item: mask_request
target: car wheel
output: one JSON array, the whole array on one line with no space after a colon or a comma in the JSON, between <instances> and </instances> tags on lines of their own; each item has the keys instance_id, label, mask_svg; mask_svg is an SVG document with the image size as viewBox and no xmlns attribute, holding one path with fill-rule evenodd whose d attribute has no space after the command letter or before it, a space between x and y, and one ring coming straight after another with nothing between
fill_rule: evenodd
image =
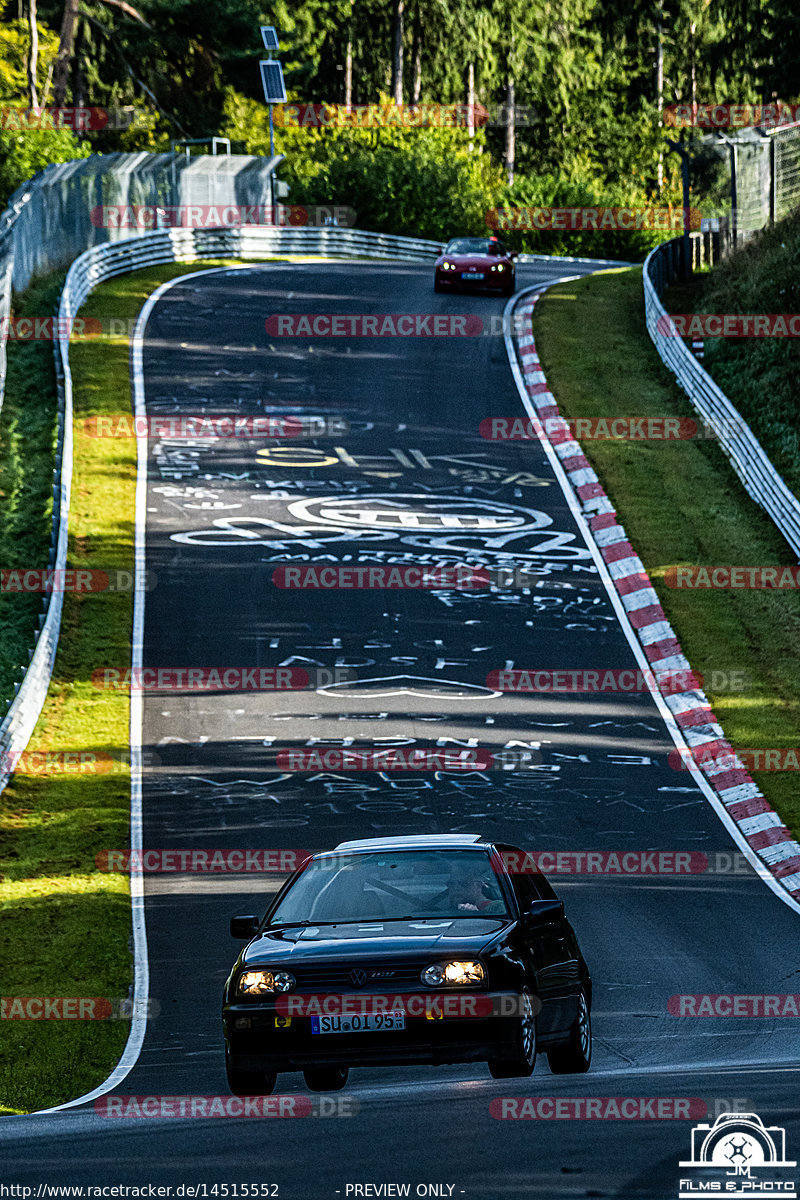
<instances>
[{"instance_id":1,"label":"car wheel","mask_svg":"<svg viewBox=\"0 0 800 1200\"><path fill-rule=\"evenodd\" d=\"M306 1085L312 1092L331 1092L343 1089L347 1084L349 1073L349 1067L333 1067L329 1068L308 1069L303 1072Z\"/></svg>"},{"instance_id":2,"label":"car wheel","mask_svg":"<svg viewBox=\"0 0 800 1200\"><path fill-rule=\"evenodd\" d=\"M277 1080L277 1072L240 1070L231 1066L226 1055L226 1072L229 1089L235 1095L242 1096L269 1095L273 1093Z\"/></svg>"},{"instance_id":3,"label":"car wheel","mask_svg":"<svg viewBox=\"0 0 800 1200\"><path fill-rule=\"evenodd\" d=\"M494 1079L505 1079L530 1076L534 1070L537 1054L537 1041L536 1020L532 996L528 989L524 989L520 996L521 1011L516 1025L515 1036L514 1056L510 1058L489 1058L488 1063L490 1073Z\"/></svg>"},{"instance_id":4,"label":"car wheel","mask_svg":"<svg viewBox=\"0 0 800 1200\"><path fill-rule=\"evenodd\" d=\"M592 1052L592 1039L590 1009L584 991L579 995L578 1012L567 1042L548 1051L548 1063L553 1074L583 1073L589 1070Z\"/></svg>"},{"instance_id":5,"label":"car wheel","mask_svg":"<svg viewBox=\"0 0 800 1200\"><path fill-rule=\"evenodd\" d=\"M434 288L434 292L440 293L444 290L441 284L435 279Z\"/></svg>"}]
</instances>

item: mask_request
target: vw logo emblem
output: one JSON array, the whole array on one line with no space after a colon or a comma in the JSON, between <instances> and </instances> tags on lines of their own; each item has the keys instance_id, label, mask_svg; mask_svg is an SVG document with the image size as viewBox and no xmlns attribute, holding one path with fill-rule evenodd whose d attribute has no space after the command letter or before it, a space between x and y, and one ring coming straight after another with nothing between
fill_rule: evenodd
<instances>
[{"instance_id":1,"label":"vw logo emblem","mask_svg":"<svg viewBox=\"0 0 800 1200\"><path fill-rule=\"evenodd\" d=\"M354 969L349 974L350 980L354 987L361 987L366 981L367 977L366 972L360 969Z\"/></svg>"}]
</instances>

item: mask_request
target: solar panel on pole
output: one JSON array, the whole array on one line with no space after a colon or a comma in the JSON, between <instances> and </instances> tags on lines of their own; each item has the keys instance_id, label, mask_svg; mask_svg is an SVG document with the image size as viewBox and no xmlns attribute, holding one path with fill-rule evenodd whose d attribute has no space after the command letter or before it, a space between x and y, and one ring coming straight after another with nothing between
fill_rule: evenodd
<instances>
[{"instance_id":1,"label":"solar panel on pole","mask_svg":"<svg viewBox=\"0 0 800 1200\"><path fill-rule=\"evenodd\" d=\"M265 47L268 51L277 51L279 48L279 42L276 30L273 26L260 26L263 43Z\"/></svg>"},{"instance_id":2,"label":"solar panel on pole","mask_svg":"<svg viewBox=\"0 0 800 1200\"><path fill-rule=\"evenodd\" d=\"M259 63L265 100L268 104L277 103L286 103L287 97L281 64L272 60L263 61Z\"/></svg>"}]
</instances>

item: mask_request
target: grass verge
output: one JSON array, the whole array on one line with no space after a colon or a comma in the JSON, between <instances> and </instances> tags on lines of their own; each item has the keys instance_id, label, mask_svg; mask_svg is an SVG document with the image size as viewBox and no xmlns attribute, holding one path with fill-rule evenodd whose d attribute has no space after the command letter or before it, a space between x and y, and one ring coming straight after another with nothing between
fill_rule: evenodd
<instances>
[{"instance_id":1,"label":"grass verge","mask_svg":"<svg viewBox=\"0 0 800 1200\"><path fill-rule=\"evenodd\" d=\"M792 565L792 552L764 512L746 494L719 447L711 441L594 441L581 443L657 590L659 599L693 668L704 676L706 692L733 748L797 748L800 725L800 596L793 591L675 590L665 585L665 569L677 565ZM645 328L641 268L608 271L548 289L535 311L534 330L542 366L563 415L569 419L600 417L693 417L694 409L661 362ZM795 836L800 835L800 799L792 772L757 772L755 781ZM745 672L746 686L737 692L721 687L730 672Z\"/></svg>"},{"instance_id":2,"label":"grass verge","mask_svg":"<svg viewBox=\"0 0 800 1200\"><path fill-rule=\"evenodd\" d=\"M794 493L800 495L800 407L797 402L797 379L800 368L800 343L796 337L773 337L705 338L704 366L750 426L777 470ZM758 233L742 248L708 272L696 276L688 287L682 284L668 289L663 302L668 312L755 314L800 314L800 213L796 213Z\"/></svg>"},{"instance_id":3,"label":"grass verge","mask_svg":"<svg viewBox=\"0 0 800 1200\"><path fill-rule=\"evenodd\" d=\"M52 341L13 341L9 341L4 403L0 415L0 568L42 569L47 566L52 514L52 488L56 440L57 402ZM42 595L0 592L0 718L4 714L14 694L14 684L21 681L34 645L38 614L42 611ZM30 287L13 315L18 319L52 316L63 278L50 276Z\"/></svg>"},{"instance_id":4,"label":"grass verge","mask_svg":"<svg viewBox=\"0 0 800 1200\"><path fill-rule=\"evenodd\" d=\"M87 756L79 770L58 771L56 759L46 773L18 771L0 798L0 955L6 1012L14 997L127 997L132 980L131 925L128 879L96 870L95 857L101 850L129 845L130 776L126 759L129 743L129 694L94 688L90 679L95 668L130 662L133 596L128 592L66 593L60 642L50 691L27 750L32 753L81 752ZM74 343L71 349L75 413L75 448L68 565L75 568L133 570L136 440L92 438L83 430L85 418L131 411L128 338ZM70 1020L0 1020L0 1113L26 1112L72 1099L100 1084L117 1062L130 1029L128 1020ZM83 316L135 317L156 285L166 280L219 262L166 265L118 277L99 287L81 311ZM28 394L25 411L17 407L14 450L21 464L31 447L26 429L38 428L51 408L54 394L42 381L43 395ZM37 520L49 536L49 512L32 504L0 511L0 521L21 535ZM91 755L110 755L112 770L93 767ZM51 308L58 289L50 280L47 301Z\"/></svg>"}]
</instances>

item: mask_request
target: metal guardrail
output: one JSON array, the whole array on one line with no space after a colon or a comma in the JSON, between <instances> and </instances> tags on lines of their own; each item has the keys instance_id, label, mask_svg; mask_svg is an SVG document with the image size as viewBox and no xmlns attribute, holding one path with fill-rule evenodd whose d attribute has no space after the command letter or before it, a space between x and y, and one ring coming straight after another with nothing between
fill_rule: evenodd
<instances>
[{"instance_id":1,"label":"metal guardrail","mask_svg":"<svg viewBox=\"0 0 800 1200\"><path fill-rule=\"evenodd\" d=\"M5 788L12 773L17 757L25 748L33 732L48 691L57 649L63 605L63 591L54 590L46 595L43 611L39 618L39 630L29 663L22 680L15 688L15 695L0 726L0 793ZM58 421L56 465L53 474L53 509L48 570L60 571L66 569L68 537L68 519L71 490L73 451L72 411L72 393L68 354L68 340L60 339L54 345L58 391ZM71 328L72 320L79 307L71 298L70 289L65 284L59 306L58 318L60 329Z\"/></svg>"},{"instance_id":2,"label":"metal guardrail","mask_svg":"<svg viewBox=\"0 0 800 1200\"><path fill-rule=\"evenodd\" d=\"M133 270L166 262L188 262L212 258L235 258L261 260L283 254L349 258L360 257L418 262L433 261L443 247L435 242L333 227L313 229L254 227L239 229L202 230L168 229L102 245L82 253L70 267L61 296L58 318L59 340L55 346L59 379L59 450L54 489L53 536L49 567L64 571L67 562L68 522L73 460L72 425L73 413L68 331L82 304L95 288L108 279ZM64 592L50 592L30 664L0 727L0 793L8 783L16 756L25 749L38 719L48 691L57 650Z\"/></svg>"},{"instance_id":3,"label":"metal guardrail","mask_svg":"<svg viewBox=\"0 0 800 1200\"><path fill-rule=\"evenodd\" d=\"M700 416L713 432L749 495L765 510L796 554L800 557L800 502L777 472L748 424L691 352L670 322L671 334L659 332L658 325L670 321L660 299L663 290L678 274L680 259L680 238L655 247L644 263L643 278L647 330L663 362L673 373Z\"/></svg>"}]
</instances>

